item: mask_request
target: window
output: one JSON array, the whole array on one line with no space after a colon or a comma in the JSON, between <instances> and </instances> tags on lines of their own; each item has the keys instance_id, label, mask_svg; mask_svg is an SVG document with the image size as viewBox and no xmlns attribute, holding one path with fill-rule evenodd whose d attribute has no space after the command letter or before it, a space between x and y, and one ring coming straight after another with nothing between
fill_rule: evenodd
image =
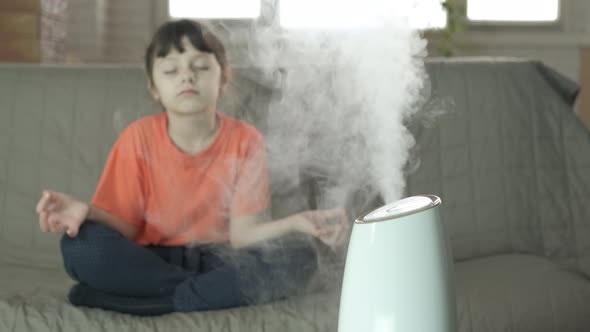
<instances>
[{"instance_id":1,"label":"window","mask_svg":"<svg viewBox=\"0 0 590 332\"><path fill-rule=\"evenodd\" d=\"M213 19L230 19L259 18L261 10L261 0L169 0L169 15L173 18L190 18Z\"/></svg>"},{"instance_id":2,"label":"window","mask_svg":"<svg viewBox=\"0 0 590 332\"><path fill-rule=\"evenodd\" d=\"M404 13L403 17L407 19L413 28L421 29L432 28L442 28L446 26L446 13L441 5L442 0L418 1L368 0L289 0L280 0L280 18L281 26L290 29L318 28L322 29L341 28L351 28L369 26L381 15L385 13Z\"/></svg>"},{"instance_id":3,"label":"window","mask_svg":"<svg viewBox=\"0 0 590 332\"><path fill-rule=\"evenodd\" d=\"M443 9L442 4L444 0L431 0L429 1L420 1L415 4L410 12L409 20L412 27L418 29L430 29L445 28L447 23L447 12Z\"/></svg>"},{"instance_id":4,"label":"window","mask_svg":"<svg viewBox=\"0 0 590 332\"><path fill-rule=\"evenodd\" d=\"M402 17L406 19L413 28L421 29L444 28L446 24L447 16L441 5L444 0L406 0L400 1L392 0L278 0L281 26L290 29L323 28L353 28L371 25L375 18L384 13L403 13ZM169 0L169 15L173 18L229 19L250 18L259 18L261 10L261 0Z\"/></svg>"},{"instance_id":5,"label":"window","mask_svg":"<svg viewBox=\"0 0 590 332\"><path fill-rule=\"evenodd\" d=\"M467 0L467 16L470 21L485 21L508 22L551 22L556 21L559 17L559 0Z\"/></svg>"}]
</instances>

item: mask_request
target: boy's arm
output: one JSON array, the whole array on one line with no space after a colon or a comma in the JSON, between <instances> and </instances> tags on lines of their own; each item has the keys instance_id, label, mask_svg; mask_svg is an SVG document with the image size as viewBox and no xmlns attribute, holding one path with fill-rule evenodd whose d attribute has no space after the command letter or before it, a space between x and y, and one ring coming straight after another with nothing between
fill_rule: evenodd
<instances>
[{"instance_id":1,"label":"boy's arm","mask_svg":"<svg viewBox=\"0 0 590 332\"><path fill-rule=\"evenodd\" d=\"M136 238L140 227L124 221L114 216L106 211L95 206L91 204L88 204L89 210L88 214L87 219L103 224L119 232L128 239L132 241Z\"/></svg>"},{"instance_id":2,"label":"boy's arm","mask_svg":"<svg viewBox=\"0 0 590 332\"><path fill-rule=\"evenodd\" d=\"M285 218L269 221L268 210L258 214L235 217L230 218L230 243L232 247L237 249L257 244L257 243L277 238L292 232L299 232L311 235L317 237L325 243L331 246L341 242L348 229L346 213L343 209L333 209L329 210L319 210L307 211L291 215Z\"/></svg>"},{"instance_id":3,"label":"boy's arm","mask_svg":"<svg viewBox=\"0 0 590 332\"><path fill-rule=\"evenodd\" d=\"M234 217L230 218L229 236L231 246L237 249L250 246L263 241L279 237L294 231L293 223L287 218L274 221L269 221L269 212L267 210L257 214Z\"/></svg>"}]
</instances>

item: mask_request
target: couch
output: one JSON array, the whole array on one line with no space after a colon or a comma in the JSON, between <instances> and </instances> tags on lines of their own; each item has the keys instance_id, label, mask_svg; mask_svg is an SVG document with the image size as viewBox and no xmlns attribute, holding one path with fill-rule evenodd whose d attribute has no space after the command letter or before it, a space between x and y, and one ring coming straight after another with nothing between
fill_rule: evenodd
<instances>
[{"instance_id":1,"label":"couch","mask_svg":"<svg viewBox=\"0 0 590 332\"><path fill-rule=\"evenodd\" d=\"M590 331L590 156L590 135L572 111L578 86L541 62L523 59L475 58L447 60L429 59L425 65L430 78L430 96L423 110L407 122L416 139L407 171L407 194L433 193L442 197L441 217L447 228L454 261L459 332L557 332ZM59 235L40 233L34 208L43 187L63 191L87 200L91 197L106 157L118 133L134 119L160 111L147 94L142 68L138 65L100 65L76 66L1 64L0 77L0 331L337 331L339 292L338 281L301 296L262 305L207 312L177 313L156 317L138 317L101 310L75 307L66 302L66 294L73 281L64 273L59 250ZM254 124L265 134L265 108L277 88L266 84L249 68L236 69L233 86L234 102L224 106L224 111ZM280 215L314 206L318 179L308 176L290 193L273 187L273 214ZM385 203L377 196L350 210L356 213ZM343 257L333 259L329 268L341 274Z\"/></svg>"}]
</instances>

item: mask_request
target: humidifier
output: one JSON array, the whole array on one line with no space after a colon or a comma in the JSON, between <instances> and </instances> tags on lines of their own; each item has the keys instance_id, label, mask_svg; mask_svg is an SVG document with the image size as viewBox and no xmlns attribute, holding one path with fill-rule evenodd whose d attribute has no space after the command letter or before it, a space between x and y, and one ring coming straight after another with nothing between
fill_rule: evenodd
<instances>
[{"instance_id":1,"label":"humidifier","mask_svg":"<svg viewBox=\"0 0 590 332\"><path fill-rule=\"evenodd\" d=\"M424 195L405 198L362 215L354 222L346 259L340 303L338 326L338 332L456 332L456 305L454 291L452 260L444 227L440 220L439 213L440 198L432 195Z\"/></svg>"}]
</instances>

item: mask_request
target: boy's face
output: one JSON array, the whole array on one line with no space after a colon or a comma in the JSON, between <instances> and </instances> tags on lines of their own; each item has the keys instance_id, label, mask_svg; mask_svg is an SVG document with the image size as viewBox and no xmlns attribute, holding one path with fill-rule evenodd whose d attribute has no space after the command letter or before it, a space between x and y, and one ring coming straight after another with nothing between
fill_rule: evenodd
<instances>
[{"instance_id":1,"label":"boy's face","mask_svg":"<svg viewBox=\"0 0 590 332\"><path fill-rule=\"evenodd\" d=\"M194 47L186 36L181 39L184 52L180 52L174 48L164 57L156 57L153 66L153 85L148 86L152 96L163 105L166 111L183 114L215 111L218 97L223 86L221 80L221 68L214 55L194 48Z\"/></svg>"}]
</instances>

